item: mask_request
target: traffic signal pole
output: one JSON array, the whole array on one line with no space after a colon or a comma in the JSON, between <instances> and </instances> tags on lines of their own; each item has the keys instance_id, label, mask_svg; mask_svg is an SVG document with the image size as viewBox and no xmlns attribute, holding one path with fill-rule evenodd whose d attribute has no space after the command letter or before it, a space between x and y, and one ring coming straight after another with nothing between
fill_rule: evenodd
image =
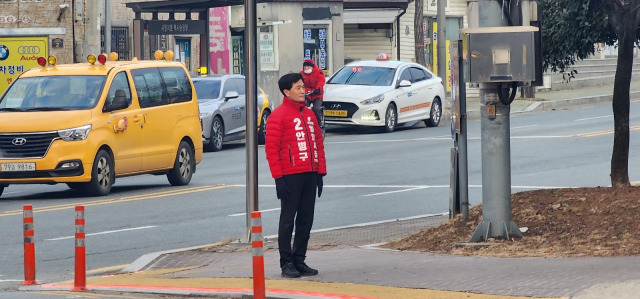
<instances>
[{"instance_id":1,"label":"traffic signal pole","mask_svg":"<svg viewBox=\"0 0 640 299\"><path fill-rule=\"evenodd\" d=\"M482 216L483 220L478 226L471 237L470 242L486 241L490 238L498 238L509 239L513 236L523 237L517 225L511 218L511 185L510 162L510 106L502 103L497 92L503 92L498 89L499 84L492 82L480 82L481 138L482 184ZM482 27L495 27L508 26L503 16L502 1L480 0L468 0L469 28Z\"/></svg>"},{"instance_id":2,"label":"traffic signal pole","mask_svg":"<svg viewBox=\"0 0 640 299\"><path fill-rule=\"evenodd\" d=\"M259 211L258 190L258 164L257 159L258 153L257 130L257 72L257 11L256 0L245 0L245 35L244 39L245 49L245 67L246 109L246 203L246 224L245 231L241 239L242 243L249 243L251 236L251 232L252 222L251 213L255 211Z\"/></svg>"}]
</instances>

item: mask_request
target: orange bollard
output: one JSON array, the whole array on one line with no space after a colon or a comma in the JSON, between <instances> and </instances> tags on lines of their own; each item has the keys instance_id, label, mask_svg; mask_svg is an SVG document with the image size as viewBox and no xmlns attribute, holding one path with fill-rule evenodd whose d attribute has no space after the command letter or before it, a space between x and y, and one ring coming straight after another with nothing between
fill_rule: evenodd
<instances>
[{"instance_id":1,"label":"orange bollard","mask_svg":"<svg viewBox=\"0 0 640 299\"><path fill-rule=\"evenodd\" d=\"M86 262L85 239L85 227L84 210L84 206L76 206L75 209L76 214L75 221L75 226L76 230L75 235L75 273L74 286L70 291L86 291Z\"/></svg>"},{"instance_id":2,"label":"orange bollard","mask_svg":"<svg viewBox=\"0 0 640 299\"><path fill-rule=\"evenodd\" d=\"M24 242L24 273L25 279L20 285L33 285L38 284L35 279L35 253L34 234L33 213L33 209L31 204L25 204L23 210L23 220Z\"/></svg>"},{"instance_id":3,"label":"orange bollard","mask_svg":"<svg viewBox=\"0 0 640 299\"><path fill-rule=\"evenodd\" d=\"M265 299L266 295L264 267L263 246L263 241L261 219L261 212L257 211L251 212L252 224L251 232L253 263L253 276L254 294L253 298L258 299Z\"/></svg>"}]
</instances>

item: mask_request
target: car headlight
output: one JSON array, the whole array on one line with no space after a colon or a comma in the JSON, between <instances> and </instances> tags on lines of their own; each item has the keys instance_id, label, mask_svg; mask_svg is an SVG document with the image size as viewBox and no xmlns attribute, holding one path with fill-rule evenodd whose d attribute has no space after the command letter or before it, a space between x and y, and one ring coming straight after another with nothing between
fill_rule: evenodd
<instances>
[{"instance_id":1,"label":"car headlight","mask_svg":"<svg viewBox=\"0 0 640 299\"><path fill-rule=\"evenodd\" d=\"M362 105L366 105L375 104L382 102L384 99L384 95L382 94L379 95L365 100L364 100L360 102Z\"/></svg>"},{"instance_id":2,"label":"car headlight","mask_svg":"<svg viewBox=\"0 0 640 299\"><path fill-rule=\"evenodd\" d=\"M77 141L84 140L87 138L88 134L92 128L91 124L83 126L69 129L59 130L57 131L62 140L67 141Z\"/></svg>"}]
</instances>

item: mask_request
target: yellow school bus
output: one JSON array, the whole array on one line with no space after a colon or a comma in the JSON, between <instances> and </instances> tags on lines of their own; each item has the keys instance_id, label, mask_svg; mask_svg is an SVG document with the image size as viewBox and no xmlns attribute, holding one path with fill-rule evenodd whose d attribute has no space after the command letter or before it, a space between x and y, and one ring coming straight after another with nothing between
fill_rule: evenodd
<instances>
[{"instance_id":1,"label":"yellow school bus","mask_svg":"<svg viewBox=\"0 0 640 299\"><path fill-rule=\"evenodd\" d=\"M57 64L54 56L38 58L39 67L22 73L8 88L0 98L0 196L6 187L12 184L45 184L66 183L70 188L83 191L89 195L99 196L109 194L116 178L140 174L165 174L172 186L188 185L202 157L203 148L197 99L191 79L182 63L173 61L171 52L164 53L157 51L155 61L117 61L117 54L89 55L87 63Z\"/></svg>"}]
</instances>

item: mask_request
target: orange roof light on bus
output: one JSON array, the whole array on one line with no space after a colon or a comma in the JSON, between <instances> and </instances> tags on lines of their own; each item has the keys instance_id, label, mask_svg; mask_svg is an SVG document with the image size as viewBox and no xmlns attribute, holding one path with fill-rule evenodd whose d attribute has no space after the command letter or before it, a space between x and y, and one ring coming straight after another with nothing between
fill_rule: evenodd
<instances>
[{"instance_id":1,"label":"orange roof light on bus","mask_svg":"<svg viewBox=\"0 0 640 299\"><path fill-rule=\"evenodd\" d=\"M163 57L163 52L160 50L156 50L154 53L154 58L157 60L161 60Z\"/></svg>"},{"instance_id":2,"label":"orange roof light on bus","mask_svg":"<svg viewBox=\"0 0 640 299\"><path fill-rule=\"evenodd\" d=\"M174 52L170 50L164 53L164 56L165 60L169 61L173 59L174 57Z\"/></svg>"}]
</instances>

